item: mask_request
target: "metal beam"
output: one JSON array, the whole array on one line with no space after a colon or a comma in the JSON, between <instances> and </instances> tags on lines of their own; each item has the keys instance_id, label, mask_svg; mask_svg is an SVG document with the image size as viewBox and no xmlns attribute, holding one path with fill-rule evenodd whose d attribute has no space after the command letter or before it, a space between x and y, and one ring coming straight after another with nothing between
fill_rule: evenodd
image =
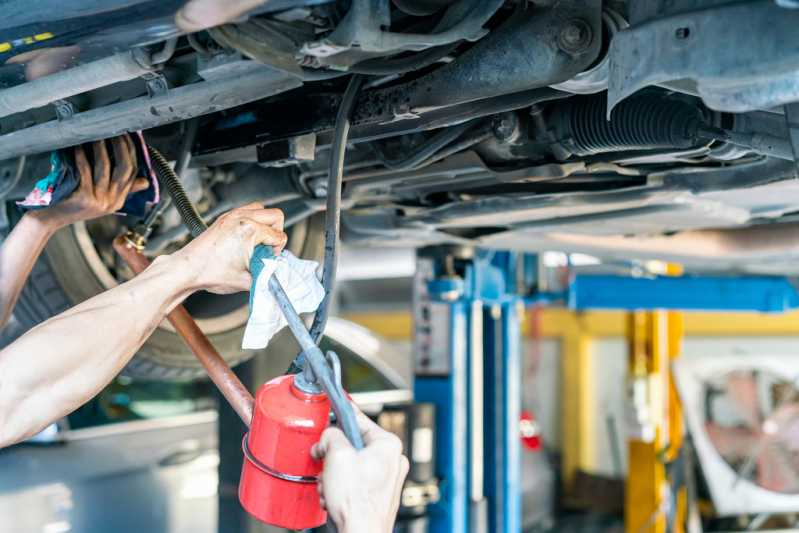
<instances>
[{"instance_id":1,"label":"metal beam","mask_svg":"<svg viewBox=\"0 0 799 533\"><path fill-rule=\"evenodd\" d=\"M114 136L131 131L147 129L234 107L302 86L302 81L263 66L239 76L199 82L169 90L155 96L144 96L76 114L66 119L47 122L0 136L0 160L18 156L38 153Z\"/></svg>"},{"instance_id":2,"label":"metal beam","mask_svg":"<svg viewBox=\"0 0 799 533\"><path fill-rule=\"evenodd\" d=\"M734 277L695 276L639 278L605 275L576 275L568 290L568 306L575 310L594 309L621 309L628 310L653 309L782 312L799 307L799 292L787 277L750 276Z\"/></svg>"}]
</instances>

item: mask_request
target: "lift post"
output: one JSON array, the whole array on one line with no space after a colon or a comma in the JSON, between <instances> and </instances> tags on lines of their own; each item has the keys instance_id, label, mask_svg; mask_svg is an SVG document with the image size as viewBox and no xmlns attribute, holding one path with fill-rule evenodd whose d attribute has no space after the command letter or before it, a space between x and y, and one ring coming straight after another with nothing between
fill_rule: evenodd
<instances>
[{"instance_id":1,"label":"lift post","mask_svg":"<svg viewBox=\"0 0 799 533\"><path fill-rule=\"evenodd\" d=\"M630 311L627 316L627 337L629 349L628 385L634 421L628 425L628 447L629 461L625 495L625 531L629 533L664 533L668 531L683 533L687 506L685 488L676 487L672 478L681 476L670 475L670 465L676 465L683 443L683 422L682 411L671 371L671 363L680 355L683 332L683 313L678 311Z\"/></svg>"},{"instance_id":2,"label":"lift post","mask_svg":"<svg viewBox=\"0 0 799 533\"><path fill-rule=\"evenodd\" d=\"M430 533L517 533L521 526L520 448L519 427L521 393L520 315L523 311L517 288L517 255L509 252L486 252L450 247L438 247L419 251L414 287L415 396L418 401L435 403L438 440L435 451L438 478L442 480L441 500L430 509Z\"/></svg>"}]
</instances>

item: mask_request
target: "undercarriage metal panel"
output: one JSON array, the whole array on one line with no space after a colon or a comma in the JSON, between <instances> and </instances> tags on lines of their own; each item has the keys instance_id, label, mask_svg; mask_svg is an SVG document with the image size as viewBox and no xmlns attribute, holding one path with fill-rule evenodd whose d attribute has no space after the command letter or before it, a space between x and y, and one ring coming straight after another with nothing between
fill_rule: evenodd
<instances>
[{"instance_id":1,"label":"undercarriage metal panel","mask_svg":"<svg viewBox=\"0 0 799 533\"><path fill-rule=\"evenodd\" d=\"M660 229L666 231L707 225L710 219L721 225L744 224L758 207L775 211L793 210L799 203L799 187L795 186L795 170L791 162L769 159L764 159L751 163L713 169L682 171L650 176L648 186L626 190L585 193L517 196L501 196L453 202L406 219L405 223L442 227L509 226L546 222L547 225L558 224L559 219L564 218L572 224L589 215L595 217L600 214L612 219L614 212L620 214L631 209L652 209L658 206L670 206L675 215L672 228L666 222ZM774 183L783 188L779 210L772 203L764 207L757 204L757 194L742 191ZM615 232L624 234L638 229L635 224L621 221L615 225ZM678 208L691 210L695 216L681 222L677 215ZM743 193L738 204L731 201L731 188ZM752 205L745 205L746 194L751 194Z\"/></svg>"},{"instance_id":2,"label":"undercarriage metal panel","mask_svg":"<svg viewBox=\"0 0 799 533\"><path fill-rule=\"evenodd\" d=\"M535 252L550 250L590 253L609 259L659 259L680 262L691 268L718 270L737 270L764 273L799 272L799 244L786 247L785 241L797 224L775 224L753 228L749 226L794 216L799 210L799 181L792 162L770 159L764 159L734 166L651 175L647 186L613 191L548 195L499 196L455 202L433 209L419 209L401 216L385 212L380 216L359 217L357 212L349 213L345 227L353 243L420 246L430 243L448 242L493 248Z\"/></svg>"},{"instance_id":3,"label":"undercarriage metal panel","mask_svg":"<svg viewBox=\"0 0 799 533\"><path fill-rule=\"evenodd\" d=\"M608 114L620 101L646 86L687 79L695 83L697 91L709 108L721 111L742 112L772 107L799 100L799 40L795 38L799 23L799 10L782 8L770 0L759 0L697 10L653 20L617 33L610 46L610 73L608 99Z\"/></svg>"}]
</instances>

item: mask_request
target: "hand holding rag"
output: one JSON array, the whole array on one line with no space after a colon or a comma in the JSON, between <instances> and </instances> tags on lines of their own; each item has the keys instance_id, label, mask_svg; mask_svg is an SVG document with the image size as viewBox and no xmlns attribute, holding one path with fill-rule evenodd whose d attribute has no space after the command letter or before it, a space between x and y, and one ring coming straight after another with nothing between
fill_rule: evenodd
<instances>
[{"instance_id":1,"label":"hand holding rag","mask_svg":"<svg viewBox=\"0 0 799 533\"><path fill-rule=\"evenodd\" d=\"M269 289L268 283L271 276L275 275L298 313L306 313L316 311L324 296L324 289L316 275L318 263L297 258L290 252L284 251L276 258L268 247L260 246L255 250L251 266L253 281L250 296L250 314L245 330L242 342L242 349L261 349L267 346L270 339L287 324L286 320L276 300Z\"/></svg>"}]
</instances>

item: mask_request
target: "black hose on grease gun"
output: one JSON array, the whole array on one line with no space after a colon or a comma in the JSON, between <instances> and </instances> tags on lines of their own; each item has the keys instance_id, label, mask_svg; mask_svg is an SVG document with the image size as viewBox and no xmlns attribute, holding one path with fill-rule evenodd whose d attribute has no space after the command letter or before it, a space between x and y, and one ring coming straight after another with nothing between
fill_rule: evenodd
<instances>
[{"instance_id":1,"label":"black hose on grease gun","mask_svg":"<svg viewBox=\"0 0 799 533\"><path fill-rule=\"evenodd\" d=\"M310 376L327 395L339 424L355 449L363 449L363 442L352 407L342 388L337 372L329 366L328 360L317 345L323 334L329 313L330 297L336 277L341 197L344 159L353 110L364 77L353 75L344 94L337 115L331 152L328 182L324 264L322 280L325 295L315 315L310 333L289 300L282 286L274 275L269 280L268 286L285 316L289 327L302 350L293 363L289 371L301 369L306 376ZM188 197L178 177L160 152L148 145L157 175L170 196L183 222L195 238L208 227ZM257 259L272 257L272 249L260 244L254 251L251 265L258 263Z\"/></svg>"}]
</instances>

